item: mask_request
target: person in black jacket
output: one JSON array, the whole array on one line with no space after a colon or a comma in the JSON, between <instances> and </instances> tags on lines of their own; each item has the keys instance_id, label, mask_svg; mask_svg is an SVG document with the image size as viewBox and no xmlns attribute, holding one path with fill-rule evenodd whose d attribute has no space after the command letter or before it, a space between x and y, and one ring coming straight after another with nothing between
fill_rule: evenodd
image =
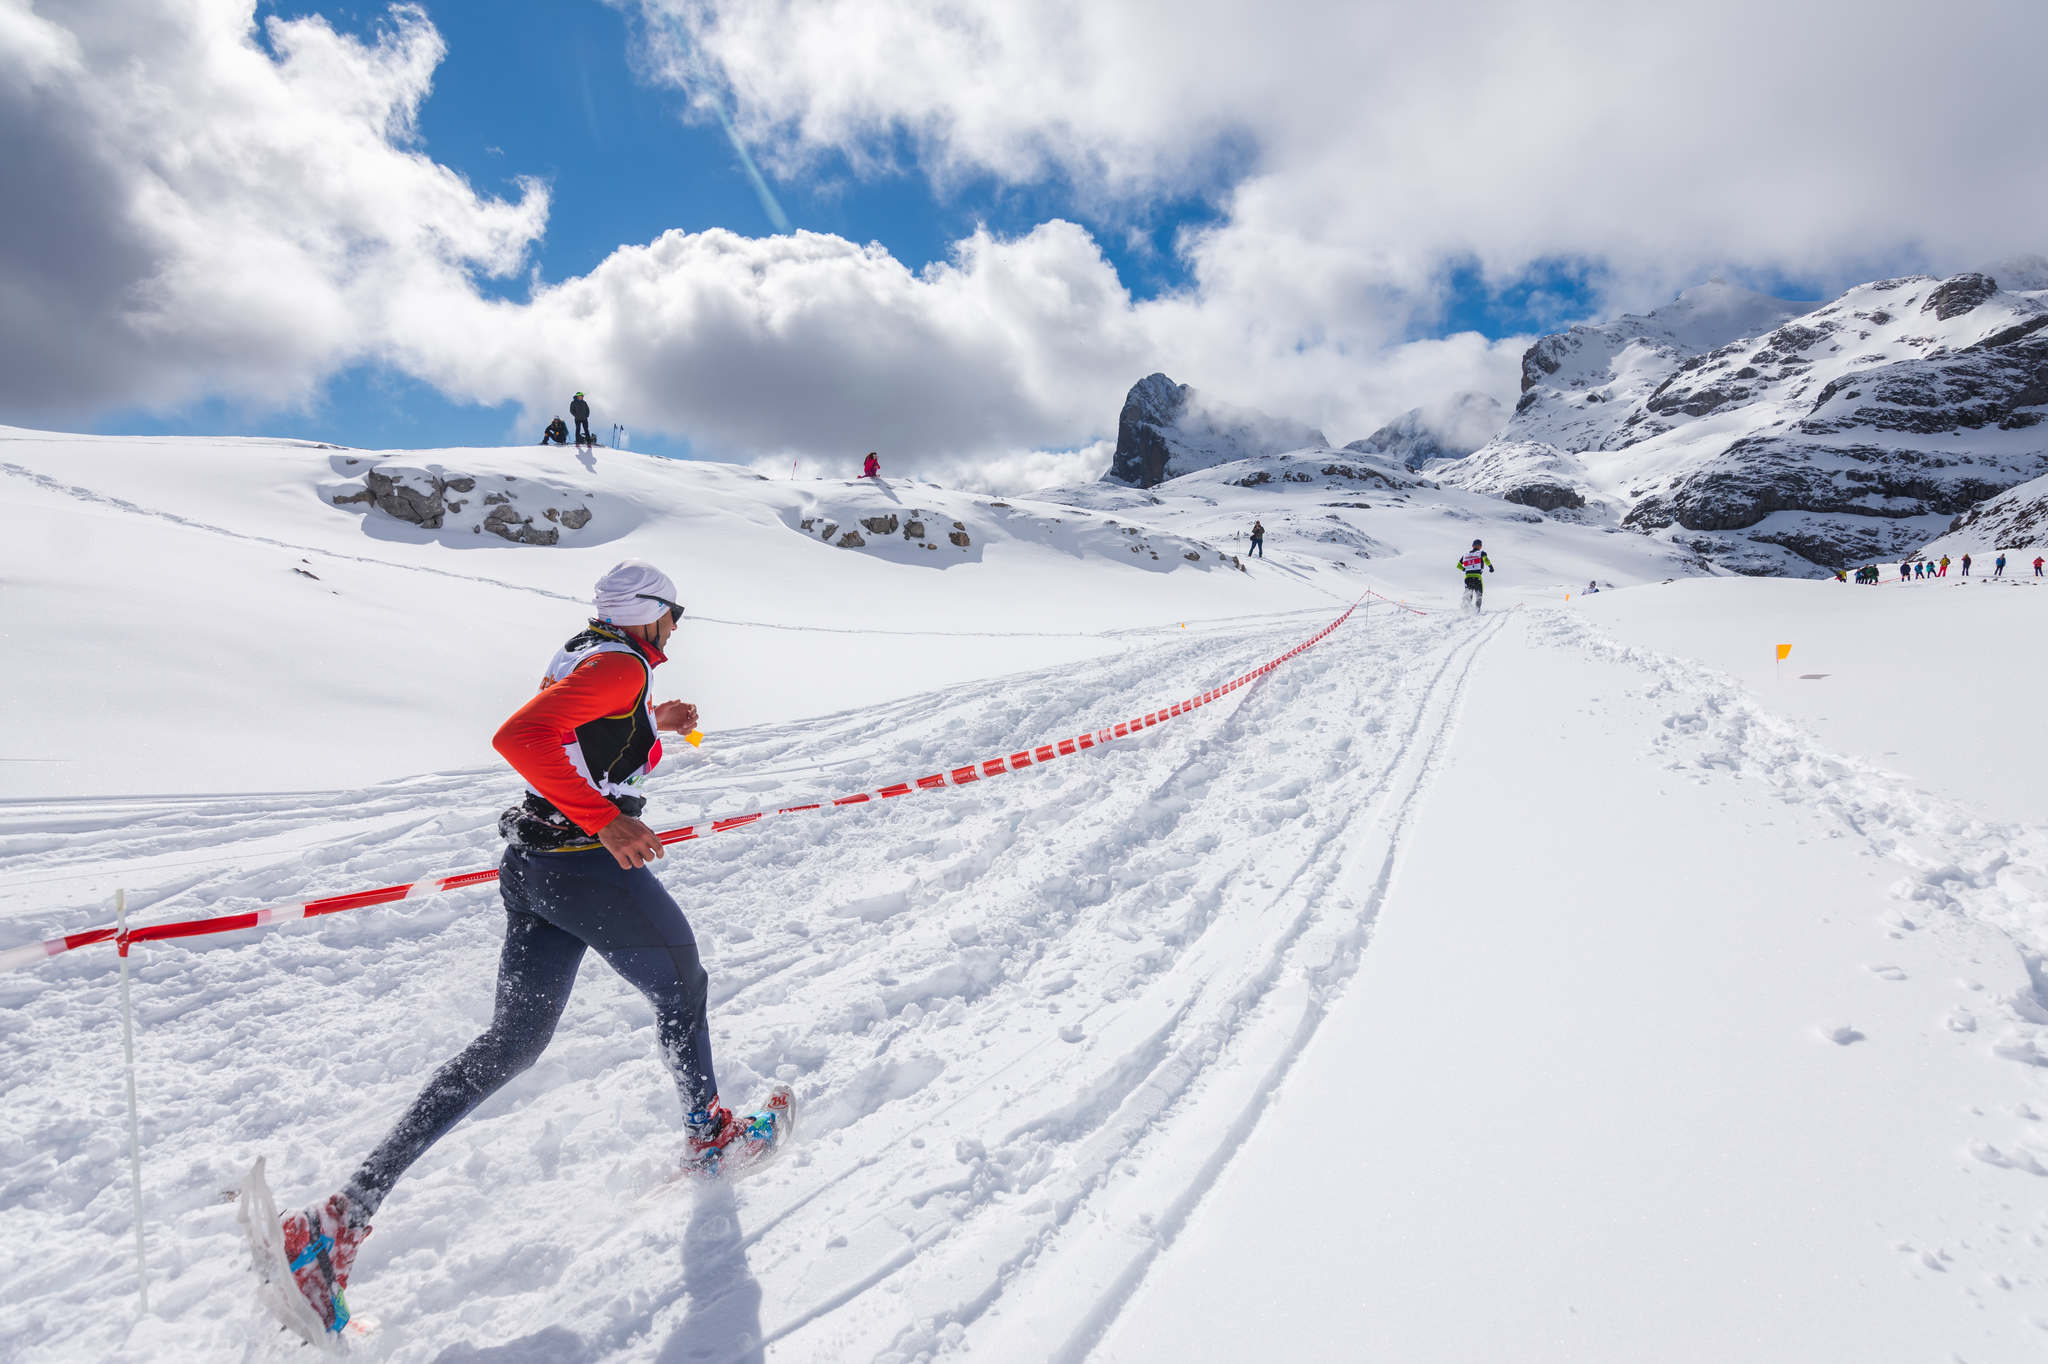
<instances>
[{"instance_id":1,"label":"person in black jacket","mask_svg":"<svg viewBox=\"0 0 2048 1364\"><path fill-rule=\"evenodd\" d=\"M554 417L545 429L540 443L544 445L551 442L558 445L566 445L568 438L568 427L559 415Z\"/></svg>"},{"instance_id":2,"label":"person in black jacket","mask_svg":"<svg viewBox=\"0 0 2048 1364\"><path fill-rule=\"evenodd\" d=\"M576 427L575 440L579 445L593 443L593 439L589 426L590 409L582 392L578 391L572 399L569 410Z\"/></svg>"}]
</instances>

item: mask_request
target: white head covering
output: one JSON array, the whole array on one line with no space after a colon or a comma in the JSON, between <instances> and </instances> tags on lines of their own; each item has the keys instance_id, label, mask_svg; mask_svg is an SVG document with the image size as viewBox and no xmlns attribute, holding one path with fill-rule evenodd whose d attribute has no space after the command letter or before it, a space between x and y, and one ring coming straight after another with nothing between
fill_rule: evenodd
<instances>
[{"instance_id":1,"label":"white head covering","mask_svg":"<svg viewBox=\"0 0 2048 1364\"><path fill-rule=\"evenodd\" d=\"M668 610L656 597L669 601L678 601L676 589L669 577L645 561L630 559L620 562L600 577L596 584L593 601L598 617L616 625L643 625L653 623Z\"/></svg>"}]
</instances>

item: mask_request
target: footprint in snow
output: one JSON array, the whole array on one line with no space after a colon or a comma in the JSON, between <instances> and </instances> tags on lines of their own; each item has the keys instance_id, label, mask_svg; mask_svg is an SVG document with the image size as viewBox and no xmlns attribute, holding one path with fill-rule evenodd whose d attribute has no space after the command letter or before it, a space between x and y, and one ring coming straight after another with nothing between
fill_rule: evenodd
<instances>
[{"instance_id":1,"label":"footprint in snow","mask_svg":"<svg viewBox=\"0 0 2048 1364\"><path fill-rule=\"evenodd\" d=\"M1824 1027L1820 1030L1822 1035L1837 1045L1846 1046L1866 1039L1866 1034L1848 1025L1844 1024L1830 1028Z\"/></svg>"},{"instance_id":2,"label":"footprint in snow","mask_svg":"<svg viewBox=\"0 0 2048 1364\"><path fill-rule=\"evenodd\" d=\"M1900 981L1908 978L1907 972L1897 966L1888 964L1871 964L1866 967L1871 973L1883 979L1894 981Z\"/></svg>"},{"instance_id":3,"label":"footprint in snow","mask_svg":"<svg viewBox=\"0 0 2048 1364\"><path fill-rule=\"evenodd\" d=\"M2037 1176L2048 1177L2048 1167L2031 1151L2017 1147L2006 1151L1988 1142L1978 1142L1971 1145L1970 1152L1976 1159L1996 1167L2020 1171Z\"/></svg>"}]
</instances>

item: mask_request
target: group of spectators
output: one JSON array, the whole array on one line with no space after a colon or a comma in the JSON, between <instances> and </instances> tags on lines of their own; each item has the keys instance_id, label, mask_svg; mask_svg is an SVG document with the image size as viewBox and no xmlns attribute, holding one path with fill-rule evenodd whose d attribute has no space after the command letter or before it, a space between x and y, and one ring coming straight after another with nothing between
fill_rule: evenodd
<instances>
[{"instance_id":1,"label":"group of spectators","mask_svg":"<svg viewBox=\"0 0 2048 1364\"><path fill-rule=\"evenodd\" d=\"M569 412L575 423L575 443L581 446L595 443L589 425L590 408L582 391L576 391L569 405ZM550 443L564 445L568 443L570 431L560 415L556 415L545 429L540 443L544 445Z\"/></svg>"},{"instance_id":2,"label":"group of spectators","mask_svg":"<svg viewBox=\"0 0 2048 1364\"><path fill-rule=\"evenodd\" d=\"M1972 575L1973 556L1966 552L1953 562L1946 553L1937 560L1912 559L1902 560L1898 567L1898 579L1902 582L1947 578L1952 562L1959 564L1959 576L1966 579ZM1883 579L1878 565L1868 565L1855 571L1854 580L1858 585L1878 585ZM2008 564L2007 554L2001 549L1994 558L1992 572L1986 580L2003 578ZM2044 564L2048 564L2048 557L2037 554L2032 563L2034 578L2044 577ZM1837 570L1837 581L1849 581L1848 570Z\"/></svg>"}]
</instances>

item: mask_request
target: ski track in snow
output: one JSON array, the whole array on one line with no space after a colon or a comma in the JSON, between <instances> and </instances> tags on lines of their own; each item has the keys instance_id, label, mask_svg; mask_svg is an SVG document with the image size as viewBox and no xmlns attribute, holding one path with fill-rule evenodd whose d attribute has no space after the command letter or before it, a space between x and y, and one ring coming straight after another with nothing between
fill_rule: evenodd
<instances>
[{"instance_id":1,"label":"ski track in snow","mask_svg":"<svg viewBox=\"0 0 2048 1364\"><path fill-rule=\"evenodd\" d=\"M459 573L426 565L400 563L372 556L344 554L335 550L256 535L135 503L123 498L59 480L16 464L0 462L0 473L22 479L46 491L137 516L159 520L184 528L232 539L307 555L317 554L331 560L367 564L385 568L399 568L438 577L502 588L550 599L581 604L582 599L536 586L514 583L482 575Z\"/></svg>"},{"instance_id":2,"label":"ski track in snow","mask_svg":"<svg viewBox=\"0 0 2048 1364\"><path fill-rule=\"evenodd\" d=\"M385 1206L359 1263L351 1300L382 1327L352 1341L361 1358L403 1360L1083 1359L1235 1154L1368 947L1382 903L1398 892L1402 833L1451 744L1468 669L1506 622L1361 610L1344 629L1233 699L1103 749L975 786L768 823L671 850L659 872L693 919L712 975L714 1045L729 1101L783 1078L798 1088L800 1137L787 1159L738 1186L699 1193L673 1182L678 1114L643 1002L593 962L546 1056L424 1158ZM260 1152L286 1201L335 1188L426 1079L486 1021L499 932L495 890L481 889L256 933L138 950L135 960L154 1317L133 1324L113 956L84 951L0 980L0 1144L0 1355L27 1357L290 1359L298 1350L255 1314L227 1190ZM1723 677L1605 636L1576 616L1542 609L1519 616L1531 647L1575 649L1631 668L1665 715L1648 757L1701 781L1731 781L1822 812L1898 871L1892 938L1967 924L2003 935L2033 984L1998 999L1960 982L1952 1029L1977 1031L2039 1110L2048 1057L2048 830L1995 823L1827 748ZM495 815L518 790L509 774L470 771L327 794L13 803L0 845L9 940L81 926L80 909L52 910L51 879L112 858L134 866L141 917L240 909L488 864L496 854ZM1270 624L1138 643L1121 655L785 726L734 733L715 754L686 754L649 792L662 825L853 790L1096 725L1213 684L1295 642L1299 626ZM2037 1113L2023 1101L1984 1116L1984 1139L1955 1157L2030 1186L2048 1167ZM1988 1255L1929 1230L1915 1245L1932 1272ZM1985 1262L1983 1272L2027 1281L2037 1269Z\"/></svg>"},{"instance_id":3,"label":"ski track in snow","mask_svg":"<svg viewBox=\"0 0 2048 1364\"><path fill-rule=\"evenodd\" d=\"M738 1100L780 1077L797 1085L803 1137L788 1159L732 1191L699 1197L671 1183L678 1114L642 1002L599 964L589 966L549 1053L427 1156L386 1205L356 1273L357 1309L390 1325L354 1343L367 1358L454 1359L508 1341L545 1358L909 1358L942 1351L1088 1217L1140 1145L1189 1179L1177 1218L1224 1162L1362 948L1392 857L1392 836L1447 732L1464 668L1495 626L1362 609L1343 630L1233 699L1111 746L978 786L779 821L672 850L660 869L706 946L722 1090ZM268 1153L281 1200L336 1186L438 1065L486 1021L500 927L494 890L479 890L134 956L155 1315L131 1330L124 1310L80 1311L126 1291L131 1249L122 1156L114 957L82 953L0 979L0 1082L36 1097L0 1117L0 1202L13 1229L0 1248L0 1347L109 1358L291 1354L252 1313L227 1191L255 1154ZM129 906L143 918L246 908L490 863L516 778L489 772L441 774L329 795L15 802L5 838L9 940L79 926L79 908L51 909L53 879L113 858L135 868ZM716 755L689 754L650 793L663 824L849 790L1069 732L1210 686L1298 640L1297 623L1169 637L1111 658L731 737ZM1112 1257L1111 1276L1134 1277L1149 1254L1142 1239ZM1073 1351L1114 1302L1098 1283Z\"/></svg>"}]
</instances>

